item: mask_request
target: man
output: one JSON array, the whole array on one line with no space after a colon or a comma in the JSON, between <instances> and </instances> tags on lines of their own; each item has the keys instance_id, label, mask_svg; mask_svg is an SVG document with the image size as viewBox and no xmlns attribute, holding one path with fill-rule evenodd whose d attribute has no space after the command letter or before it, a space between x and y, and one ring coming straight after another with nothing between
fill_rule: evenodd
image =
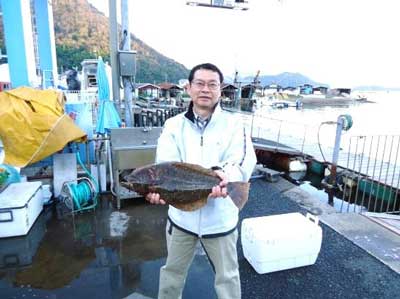
<instances>
[{"instance_id":1,"label":"man","mask_svg":"<svg viewBox=\"0 0 400 299\"><path fill-rule=\"evenodd\" d=\"M250 134L244 127L239 116L222 110L219 104L220 90L223 79L223 74L215 65L207 63L195 66L190 73L187 91L191 98L191 102L188 111L167 120L157 146L156 162L177 161L191 163L214 169L221 179L220 184L212 188L207 204L203 208L188 212L169 206L166 234L168 255L165 265L160 270L159 298L180 298L183 288L187 271L193 259L196 244L200 241L210 261L215 272L215 288L218 298L241 298L241 293L236 244L238 236L237 228L238 220L238 209L227 194L226 186L228 181L248 181L256 162L255 154L251 141ZM157 193L149 193L146 198L153 204L165 204L164 200Z\"/></svg>"}]
</instances>

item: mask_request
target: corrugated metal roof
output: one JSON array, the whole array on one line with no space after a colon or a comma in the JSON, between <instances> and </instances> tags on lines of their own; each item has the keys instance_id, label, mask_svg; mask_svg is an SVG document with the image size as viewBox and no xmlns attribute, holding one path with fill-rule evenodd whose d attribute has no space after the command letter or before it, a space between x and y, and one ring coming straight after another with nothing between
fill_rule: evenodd
<instances>
[{"instance_id":1,"label":"corrugated metal roof","mask_svg":"<svg viewBox=\"0 0 400 299\"><path fill-rule=\"evenodd\" d=\"M160 87L156 85L149 83L140 83L136 85L138 89L146 89L153 88L160 89Z\"/></svg>"}]
</instances>

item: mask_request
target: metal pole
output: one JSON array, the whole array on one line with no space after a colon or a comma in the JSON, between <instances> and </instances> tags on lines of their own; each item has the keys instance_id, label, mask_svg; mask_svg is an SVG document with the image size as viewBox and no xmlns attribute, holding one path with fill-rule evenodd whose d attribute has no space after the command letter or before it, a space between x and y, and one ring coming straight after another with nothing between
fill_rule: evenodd
<instances>
[{"instance_id":1,"label":"metal pole","mask_svg":"<svg viewBox=\"0 0 400 299\"><path fill-rule=\"evenodd\" d=\"M125 123L127 127L133 127L134 125L133 115L132 111L133 107L132 98L133 98L132 94L132 90L131 77L125 76L122 77L124 89L125 113ZM121 19L122 17L121 23L123 38L122 50L127 51L131 51L131 40L129 28L129 15L128 17L129 9L128 0L121 0Z\"/></svg>"},{"instance_id":2,"label":"metal pole","mask_svg":"<svg viewBox=\"0 0 400 299\"><path fill-rule=\"evenodd\" d=\"M113 100L115 101L118 111L121 117L120 95L119 86L119 80L118 61L117 57L118 51L118 44L117 23L116 4L116 0L109 0L109 31L110 37L109 35L110 49L110 59L112 71L112 84Z\"/></svg>"},{"instance_id":3,"label":"metal pole","mask_svg":"<svg viewBox=\"0 0 400 299\"><path fill-rule=\"evenodd\" d=\"M332 160L331 174L330 181L330 188L328 194L328 203L333 204L334 192L334 187L336 184L337 166L339 154L341 137L342 129L343 131L344 120L342 116L339 116L337 120L336 134L335 138L335 142Z\"/></svg>"}]
</instances>

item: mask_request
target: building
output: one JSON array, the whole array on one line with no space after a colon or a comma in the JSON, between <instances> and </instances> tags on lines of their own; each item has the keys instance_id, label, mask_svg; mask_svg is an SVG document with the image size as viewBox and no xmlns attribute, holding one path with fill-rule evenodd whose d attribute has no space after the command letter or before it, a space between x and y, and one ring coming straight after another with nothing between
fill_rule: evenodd
<instances>
[{"instance_id":1,"label":"building","mask_svg":"<svg viewBox=\"0 0 400 299\"><path fill-rule=\"evenodd\" d=\"M159 92L160 97L164 97L164 98L168 99L172 97L176 98L180 96L183 90L183 88L176 84L171 83L167 82L163 82L163 83L158 84L158 86L160 89L160 94Z\"/></svg>"}]
</instances>

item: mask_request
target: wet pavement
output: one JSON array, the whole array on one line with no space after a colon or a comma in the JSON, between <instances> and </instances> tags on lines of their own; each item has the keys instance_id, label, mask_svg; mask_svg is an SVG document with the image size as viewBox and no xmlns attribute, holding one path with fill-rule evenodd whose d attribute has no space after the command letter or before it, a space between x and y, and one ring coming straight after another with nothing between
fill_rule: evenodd
<instances>
[{"instance_id":1,"label":"wet pavement","mask_svg":"<svg viewBox=\"0 0 400 299\"><path fill-rule=\"evenodd\" d=\"M164 263L166 255L164 231L167 211L166 207L149 205L142 200L125 200L123 208L118 212L112 205L109 196L104 196L95 212L86 212L73 217L65 211L62 204L46 208L35 223L28 235L24 237L0 239L0 298L75 298L126 298L136 299L157 297L159 269ZM243 256L241 245L238 246L243 298L398 298L400 291L400 275L358 246L328 226L320 222L323 233L321 250L315 265L260 275L256 272ZM288 191L293 190L294 185L282 179L276 183L270 183L260 180L253 180L249 201L241 213L241 219L251 217L294 212L306 213L305 207L294 198L290 199ZM184 291L183 298L216 298L213 286L214 275L205 255L199 250L189 271Z\"/></svg>"}]
</instances>

